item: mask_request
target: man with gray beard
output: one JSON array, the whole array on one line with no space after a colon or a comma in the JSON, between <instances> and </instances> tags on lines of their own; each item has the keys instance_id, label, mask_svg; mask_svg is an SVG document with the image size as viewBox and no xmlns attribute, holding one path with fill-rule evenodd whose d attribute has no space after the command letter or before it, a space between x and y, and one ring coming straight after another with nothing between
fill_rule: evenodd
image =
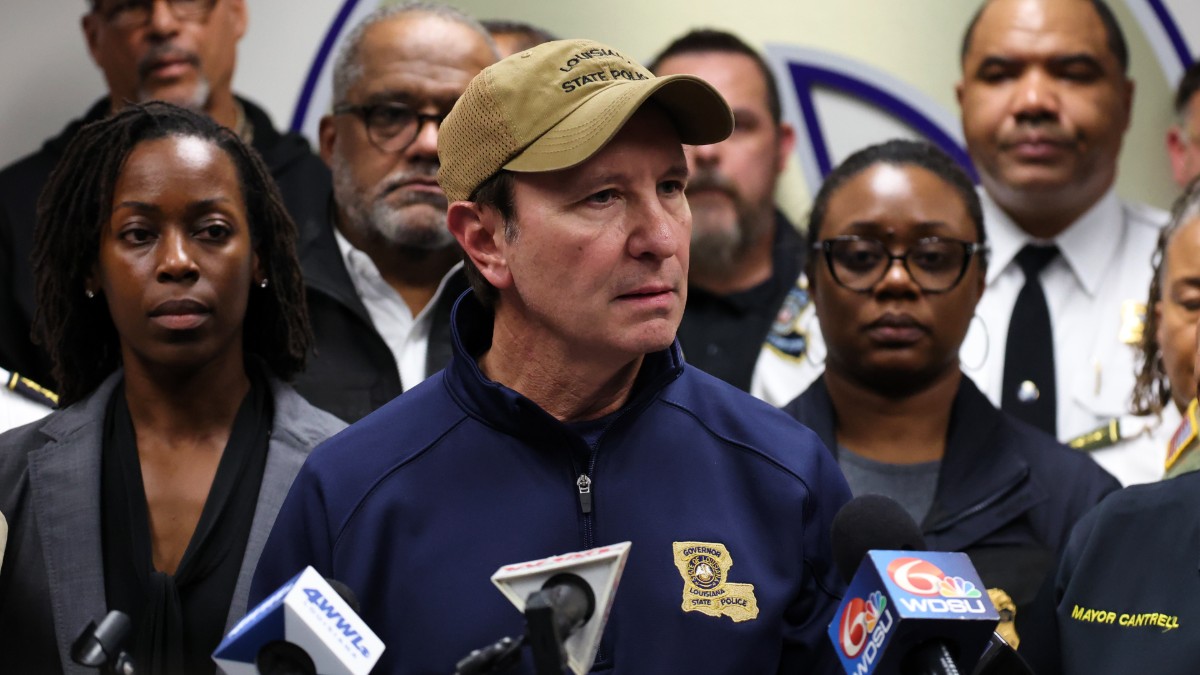
<instances>
[{"instance_id":1,"label":"man with gray beard","mask_svg":"<svg viewBox=\"0 0 1200 675\"><path fill-rule=\"evenodd\" d=\"M781 120L779 96L773 76L760 55L738 37L722 31L694 30L671 43L650 65L655 75L694 74L711 83L734 109L735 130L727 140L711 145L689 148L687 156L691 175L686 191L693 218L688 304L677 334L689 363L747 391L755 363L779 313L807 305L807 290L801 277L805 253L800 235L775 206L774 191L794 143L794 130Z\"/></svg>"},{"instance_id":2,"label":"man with gray beard","mask_svg":"<svg viewBox=\"0 0 1200 675\"><path fill-rule=\"evenodd\" d=\"M303 234L299 249L317 350L295 386L311 403L353 423L444 366L451 354L449 316L454 301L468 286L460 261L461 251L444 223L448 202L437 182L439 125L474 75L498 59L494 43L480 23L457 10L433 3L412 3L375 10L349 33L335 62L333 110L320 121L320 153L333 173L333 200L327 221Z\"/></svg>"},{"instance_id":3,"label":"man with gray beard","mask_svg":"<svg viewBox=\"0 0 1200 675\"><path fill-rule=\"evenodd\" d=\"M39 150L0 171L0 366L53 389L51 364L46 352L30 340L30 327L35 309L30 255L37 200L43 186L71 139L84 124L100 120L131 102L163 100L202 112L238 134L261 155L281 190L287 210L302 230L324 216L330 181L328 171L301 136L277 131L264 111L232 91L237 45L248 26L247 0L170 0L163 2L116 0L92 0L80 23L90 54L107 84L107 94L57 136L46 141Z\"/></svg>"}]
</instances>

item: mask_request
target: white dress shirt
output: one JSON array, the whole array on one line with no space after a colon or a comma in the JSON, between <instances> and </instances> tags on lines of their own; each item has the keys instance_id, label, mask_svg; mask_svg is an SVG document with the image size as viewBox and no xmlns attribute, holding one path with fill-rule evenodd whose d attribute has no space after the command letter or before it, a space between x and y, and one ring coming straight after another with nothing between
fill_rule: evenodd
<instances>
[{"instance_id":1,"label":"white dress shirt","mask_svg":"<svg viewBox=\"0 0 1200 675\"><path fill-rule=\"evenodd\" d=\"M1054 334L1058 437L1064 441L1096 429L1112 419L1128 415L1135 375L1134 368L1135 345L1127 343L1141 327L1140 317L1131 310L1145 304L1152 274L1151 258L1167 214L1148 207L1123 203L1111 189L1086 213L1052 241L1062 253L1041 274ZM995 404L999 407L1009 318L1025 278L1014 258L1025 244L1038 241L1021 229L980 189L990 251L986 288L959 354L963 370ZM822 372L825 348L811 302L795 321L808 335L808 350L802 358L791 358L765 346L756 365L750 393L780 407L799 395Z\"/></svg>"},{"instance_id":2,"label":"white dress shirt","mask_svg":"<svg viewBox=\"0 0 1200 675\"><path fill-rule=\"evenodd\" d=\"M335 236L347 270L354 286L367 311L376 330L386 343L397 365L402 386L405 392L418 384L431 374L426 372L426 360L432 317L436 305L450 277L463 266L460 261L446 273L428 304L414 317L410 308L397 291L384 280L376 265L367 254L356 248L335 228Z\"/></svg>"},{"instance_id":3,"label":"white dress shirt","mask_svg":"<svg viewBox=\"0 0 1200 675\"><path fill-rule=\"evenodd\" d=\"M1152 257L1160 230L1168 218L1164 212L1122 202L1111 189L1094 206L1053 240L1061 254L1047 265L1040 276L1050 313L1054 343L1058 437L1065 441L1098 428L1110 420L1128 415L1135 378L1135 358L1152 272ZM1000 402L1009 319L1025 278L1014 257L1027 243L1041 243L1020 228L981 190L990 250L987 286L959 355L963 369L996 406Z\"/></svg>"}]
</instances>

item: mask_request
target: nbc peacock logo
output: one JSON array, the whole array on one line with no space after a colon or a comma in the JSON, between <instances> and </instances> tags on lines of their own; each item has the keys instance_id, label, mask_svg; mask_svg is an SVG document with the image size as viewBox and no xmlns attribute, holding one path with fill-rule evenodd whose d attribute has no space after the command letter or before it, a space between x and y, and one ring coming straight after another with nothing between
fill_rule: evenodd
<instances>
[{"instance_id":1,"label":"nbc peacock logo","mask_svg":"<svg viewBox=\"0 0 1200 675\"><path fill-rule=\"evenodd\" d=\"M913 557L902 557L894 560L888 565L887 572L892 581L904 591L918 596L963 599L981 598L982 593L972 582L959 576L948 576L938 567L929 561Z\"/></svg>"},{"instance_id":2,"label":"nbc peacock logo","mask_svg":"<svg viewBox=\"0 0 1200 675\"><path fill-rule=\"evenodd\" d=\"M879 642L882 638L871 640L878 626L885 632L891 626L890 613L886 612L887 599L880 591L874 591L866 598L853 598L844 606L839 622L839 645L846 657L852 659L857 657L870 642ZM881 622L886 616L886 621Z\"/></svg>"}]
</instances>

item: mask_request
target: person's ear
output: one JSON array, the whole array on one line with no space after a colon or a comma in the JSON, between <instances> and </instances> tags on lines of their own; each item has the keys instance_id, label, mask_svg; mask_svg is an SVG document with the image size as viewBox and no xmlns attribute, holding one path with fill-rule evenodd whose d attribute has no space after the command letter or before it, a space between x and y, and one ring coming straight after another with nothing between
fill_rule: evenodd
<instances>
[{"instance_id":1,"label":"person's ear","mask_svg":"<svg viewBox=\"0 0 1200 675\"><path fill-rule=\"evenodd\" d=\"M84 35L87 47L93 61L99 65L98 53L100 38L100 32L103 28L102 24L103 20L95 11L86 13L81 19L81 28Z\"/></svg>"},{"instance_id":2,"label":"person's ear","mask_svg":"<svg viewBox=\"0 0 1200 675\"><path fill-rule=\"evenodd\" d=\"M777 132L776 155L776 175L782 173L787 166L787 162L794 148L796 136L794 127L790 124L783 122L778 125Z\"/></svg>"},{"instance_id":3,"label":"person's ear","mask_svg":"<svg viewBox=\"0 0 1200 675\"><path fill-rule=\"evenodd\" d=\"M248 25L248 12L244 0L228 0L230 4L229 10L232 14L234 35L236 36L236 40L240 40L244 35Z\"/></svg>"},{"instance_id":4,"label":"person's ear","mask_svg":"<svg viewBox=\"0 0 1200 675\"><path fill-rule=\"evenodd\" d=\"M318 136L319 154L328 167L332 170L332 160L337 134L335 119L334 115L324 115L319 122Z\"/></svg>"},{"instance_id":5,"label":"person's ear","mask_svg":"<svg viewBox=\"0 0 1200 675\"><path fill-rule=\"evenodd\" d=\"M472 201L456 201L449 205L447 213L447 227L455 237L465 254L489 283L497 289L509 288L512 284L512 276L507 263L504 219L496 209L483 207Z\"/></svg>"}]
</instances>

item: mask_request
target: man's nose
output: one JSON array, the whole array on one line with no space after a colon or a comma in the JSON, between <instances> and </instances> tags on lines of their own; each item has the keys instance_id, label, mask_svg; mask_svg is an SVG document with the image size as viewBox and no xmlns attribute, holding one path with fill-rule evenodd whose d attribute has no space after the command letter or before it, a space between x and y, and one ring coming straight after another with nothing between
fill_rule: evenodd
<instances>
[{"instance_id":1,"label":"man's nose","mask_svg":"<svg viewBox=\"0 0 1200 675\"><path fill-rule=\"evenodd\" d=\"M1040 69L1031 69L1019 78L1013 101L1013 114L1021 121L1033 123L1057 119L1059 112L1059 100L1058 85L1055 79Z\"/></svg>"}]
</instances>

